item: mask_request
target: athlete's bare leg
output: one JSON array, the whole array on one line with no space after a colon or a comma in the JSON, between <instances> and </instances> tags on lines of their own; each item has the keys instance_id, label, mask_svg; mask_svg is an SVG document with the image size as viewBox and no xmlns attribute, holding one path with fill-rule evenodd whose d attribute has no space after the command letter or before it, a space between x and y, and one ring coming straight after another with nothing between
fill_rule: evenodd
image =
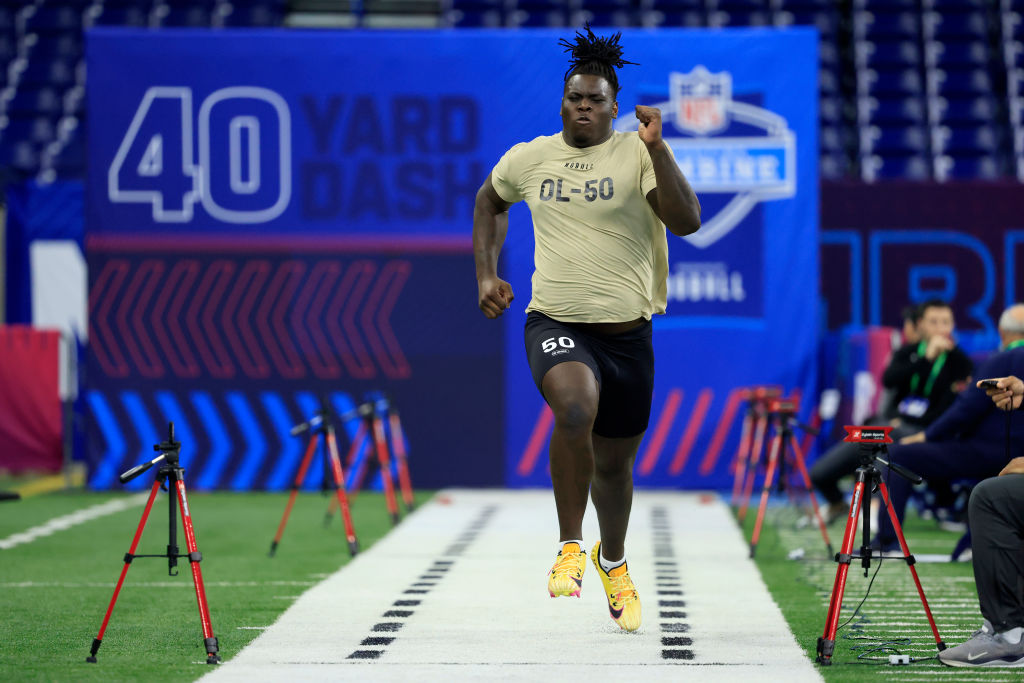
<instances>
[{"instance_id":1,"label":"athlete's bare leg","mask_svg":"<svg viewBox=\"0 0 1024 683\"><path fill-rule=\"evenodd\" d=\"M586 508L588 493L594 471L594 451L592 439L592 430L598 407L599 387L593 371L583 363L572 361L557 364L545 374L542 383L544 396L554 415L554 426L549 447L550 467L559 525L561 541L582 539L582 522Z\"/></svg>"},{"instance_id":2,"label":"athlete's bare leg","mask_svg":"<svg viewBox=\"0 0 1024 683\"><path fill-rule=\"evenodd\" d=\"M625 556L624 543L630 514L633 491L632 471L636 454L643 437L642 433L638 436L623 438L608 438L593 434L592 439L595 463L591 492L599 523L602 543L601 552L606 560L615 561Z\"/></svg>"}]
</instances>

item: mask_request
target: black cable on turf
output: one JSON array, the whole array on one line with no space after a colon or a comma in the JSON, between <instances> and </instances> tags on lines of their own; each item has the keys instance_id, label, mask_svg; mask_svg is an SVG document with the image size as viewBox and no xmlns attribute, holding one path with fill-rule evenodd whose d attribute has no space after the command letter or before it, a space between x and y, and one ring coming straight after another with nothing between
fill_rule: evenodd
<instances>
[{"instance_id":1,"label":"black cable on turf","mask_svg":"<svg viewBox=\"0 0 1024 683\"><path fill-rule=\"evenodd\" d=\"M868 586L862 599L846 622L845 622L837 628L837 633L850 623L858 614L870 593L872 586L881 568L883 559L881 554L878 559L878 563L876 569L871 578Z\"/></svg>"}]
</instances>

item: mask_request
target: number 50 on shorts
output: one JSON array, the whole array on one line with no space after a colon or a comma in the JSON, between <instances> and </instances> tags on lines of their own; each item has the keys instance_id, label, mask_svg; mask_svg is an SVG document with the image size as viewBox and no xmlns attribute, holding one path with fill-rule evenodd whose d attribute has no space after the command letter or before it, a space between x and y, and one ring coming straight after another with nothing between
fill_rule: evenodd
<instances>
[{"instance_id":1,"label":"number 50 on shorts","mask_svg":"<svg viewBox=\"0 0 1024 683\"><path fill-rule=\"evenodd\" d=\"M571 338L564 336L556 338L552 337L542 342L542 350L546 353L552 353L560 346L565 349L570 349L576 347L574 342Z\"/></svg>"}]
</instances>

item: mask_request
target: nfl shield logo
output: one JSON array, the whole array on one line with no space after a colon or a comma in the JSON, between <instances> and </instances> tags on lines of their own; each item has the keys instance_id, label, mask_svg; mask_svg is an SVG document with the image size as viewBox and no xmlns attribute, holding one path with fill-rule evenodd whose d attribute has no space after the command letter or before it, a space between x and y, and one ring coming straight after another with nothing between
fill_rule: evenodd
<instances>
[{"instance_id":1,"label":"nfl shield logo","mask_svg":"<svg viewBox=\"0 0 1024 683\"><path fill-rule=\"evenodd\" d=\"M689 74L670 73L670 93L677 126L698 135L706 135L723 129L727 126L726 115L726 105L731 99L731 75L727 72L712 74L704 67L698 64Z\"/></svg>"}]
</instances>

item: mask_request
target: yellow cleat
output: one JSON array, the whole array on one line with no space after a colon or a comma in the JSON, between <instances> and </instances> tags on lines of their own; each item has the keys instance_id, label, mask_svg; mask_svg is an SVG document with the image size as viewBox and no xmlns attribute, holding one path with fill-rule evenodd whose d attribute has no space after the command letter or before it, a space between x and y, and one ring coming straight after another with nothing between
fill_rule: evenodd
<instances>
[{"instance_id":1,"label":"yellow cleat","mask_svg":"<svg viewBox=\"0 0 1024 683\"><path fill-rule=\"evenodd\" d=\"M548 579L548 590L551 597L564 596L571 596L580 597L583 575L585 568L585 551L576 543L566 543L558 554L555 564L549 572Z\"/></svg>"},{"instance_id":2,"label":"yellow cleat","mask_svg":"<svg viewBox=\"0 0 1024 683\"><path fill-rule=\"evenodd\" d=\"M604 571L599 562L600 552L600 541L591 550L591 558L601 578L604 589L608 599L609 612L612 618L624 631L635 631L641 626L641 603L634 585L629 575L626 563L612 569L610 573Z\"/></svg>"}]
</instances>

